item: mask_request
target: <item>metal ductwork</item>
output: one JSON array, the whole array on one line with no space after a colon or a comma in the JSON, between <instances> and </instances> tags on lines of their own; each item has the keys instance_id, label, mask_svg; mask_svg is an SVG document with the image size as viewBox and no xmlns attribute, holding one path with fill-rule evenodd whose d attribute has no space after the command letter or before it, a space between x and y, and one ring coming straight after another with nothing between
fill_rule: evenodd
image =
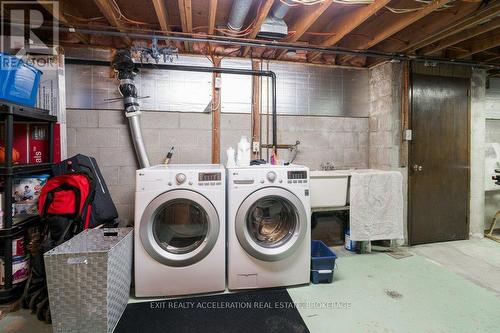
<instances>
[{"instance_id":1,"label":"metal ductwork","mask_svg":"<svg viewBox=\"0 0 500 333\"><path fill-rule=\"evenodd\" d=\"M141 168L149 167L150 165L146 150L144 145L142 133L140 125L140 106L138 101L137 90L134 79L139 71L133 60L129 50L119 50L116 54L112 62L113 69L118 73L118 78L120 82L119 87L119 91L123 98L123 100L125 115L128 118L132 141L133 142L139 164Z\"/></svg>"},{"instance_id":2,"label":"metal ductwork","mask_svg":"<svg viewBox=\"0 0 500 333\"><path fill-rule=\"evenodd\" d=\"M235 0L233 3L230 14L228 18L227 27L231 30L236 31L240 31L242 28L254 0Z\"/></svg>"},{"instance_id":3,"label":"metal ductwork","mask_svg":"<svg viewBox=\"0 0 500 333\"><path fill-rule=\"evenodd\" d=\"M286 37L288 34L288 27L284 20L284 18L288 11L290 6L283 2L279 2L273 9L269 15L265 19L258 34L259 37L275 39L280 39Z\"/></svg>"}]
</instances>

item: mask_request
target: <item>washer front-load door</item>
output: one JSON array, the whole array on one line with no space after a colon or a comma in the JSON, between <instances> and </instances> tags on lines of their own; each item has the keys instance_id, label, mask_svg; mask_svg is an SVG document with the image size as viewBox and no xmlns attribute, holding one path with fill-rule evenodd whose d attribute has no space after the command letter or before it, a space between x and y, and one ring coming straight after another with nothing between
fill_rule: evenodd
<instances>
[{"instance_id":1,"label":"washer front-load door","mask_svg":"<svg viewBox=\"0 0 500 333\"><path fill-rule=\"evenodd\" d=\"M247 197L240 206L236 214L235 229L238 240L241 245L249 254L258 259L265 261L275 261L283 259L292 254L302 243L308 227L308 218L304 207L299 198L289 191L282 188L274 187L269 187L258 190Z\"/></svg>"},{"instance_id":2,"label":"washer front-load door","mask_svg":"<svg viewBox=\"0 0 500 333\"><path fill-rule=\"evenodd\" d=\"M213 249L219 234L219 218L216 210L210 201L198 192L178 189L166 192L153 199L145 210L140 222L140 236L142 244L151 257L157 261L169 266L188 266L201 260Z\"/></svg>"}]
</instances>

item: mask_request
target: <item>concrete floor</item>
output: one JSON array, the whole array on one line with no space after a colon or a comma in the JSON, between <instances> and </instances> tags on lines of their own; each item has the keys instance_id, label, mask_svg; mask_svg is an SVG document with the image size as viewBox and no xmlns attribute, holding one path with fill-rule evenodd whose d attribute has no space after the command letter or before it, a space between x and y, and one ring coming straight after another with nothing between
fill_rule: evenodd
<instances>
[{"instance_id":1,"label":"concrete floor","mask_svg":"<svg viewBox=\"0 0 500 333\"><path fill-rule=\"evenodd\" d=\"M426 255L415 254L406 258L396 259L386 254L379 253L342 257L338 258L338 269L335 273L334 283L330 285L314 285L288 289L292 299L300 304L306 304L312 301L319 302L318 306L298 308L311 332L343 331L348 332L500 332L500 318L497 313L500 308L500 300L498 292L485 287L493 277L487 274L499 274L500 266L493 270L485 263L487 248L492 257L500 258L500 243L493 243L489 240L476 241L454 242L412 248L411 252L427 249ZM462 252L455 252L457 248L470 249L470 256L466 261ZM459 265L466 268L455 274L451 268ZM440 251L450 251L449 256L441 255ZM434 258L434 245L439 255ZM320 308L333 303L333 308ZM468 260L477 263L467 265ZM442 260L443 264L438 264L438 260ZM468 269L475 271L472 275Z\"/></svg>"},{"instance_id":2,"label":"concrete floor","mask_svg":"<svg viewBox=\"0 0 500 333\"><path fill-rule=\"evenodd\" d=\"M500 243L486 238L471 240L429 244L416 246L409 248L411 253L424 257L438 265L440 265L466 279L495 293L500 300Z\"/></svg>"},{"instance_id":3,"label":"concrete floor","mask_svg":"<svg viewBox=\"0 0 500 333\"><path fill-rule=\"evenodd\" d=\"M500 318L497 313L500 308L500 243L484 239L423 245L409 248L402 248L402 252L408 251L411 256L396 259L384 253L356 255L337 247L335 249L339 257L333 283L292 288L288 290L294 302L298 303L299 311L311 332L345 331L352 332L498 332L500 328ZM51 326L37 321L26 309L6 315L0 322L0 332L51 332Z\"/></svg>"}]
</instances>

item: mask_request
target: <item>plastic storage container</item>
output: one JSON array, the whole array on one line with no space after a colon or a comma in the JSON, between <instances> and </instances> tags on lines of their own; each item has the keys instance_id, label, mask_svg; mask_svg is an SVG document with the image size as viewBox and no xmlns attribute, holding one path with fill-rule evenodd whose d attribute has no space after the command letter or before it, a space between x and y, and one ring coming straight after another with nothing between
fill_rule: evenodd
<instances>
[{"instance_id":1,"label":"plastic storage container","mask_svg":"<svg viewBox=\"0 0 500 333\"><path fill-rule=\"evenodd\" d=\"M133 244L132 228L117 228L115 229L90 229L82 232L71 239L44 254L53 331L55 333L114 332L113 331L128 303L131 280Z\"/></svg>"},{"instance_id":2,"label":"plastic storage container","mask_svg":"<svg viewBox=\"0 0 500 333\"><path fill-rule=\"evenodd\" d=\"M358 249L358 242L356 241L352 241L350 238L350 229L347 229L345 232L345 249L352 252L356 252Z\"/></svg>"},{"instance_id":3,"label":"plastic storage container","mask_svg":"<svg viewBox=\"0 0 500 333\"><path fill-rule=\"evenodd\" d=\"M333 275L334 271L335 261L337 257L334 252L327 247L322 241L312 240L311 247L311 282L315 284L322 283L331 283L333 280Z\"/></svg>"},{"instance_id":4,"label":"plastic storage container","mask_svg":"<svg viewBox=\"0 0 500 333\"><path fill-rule=\"evenodd\" d=\"M18 58L16 57L0 53L0 98L11 102L28 106L35 107L38 89L42 72Z\"/></svg>"}]
</instances>

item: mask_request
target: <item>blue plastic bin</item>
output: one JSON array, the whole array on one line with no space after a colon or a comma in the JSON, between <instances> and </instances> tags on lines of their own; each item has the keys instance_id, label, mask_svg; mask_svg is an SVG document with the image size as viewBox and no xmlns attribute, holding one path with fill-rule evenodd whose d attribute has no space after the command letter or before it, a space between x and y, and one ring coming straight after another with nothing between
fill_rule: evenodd
<instances>
[{"instance_id":1,"label":"blue plastic bin","mask_svg":"<svg viewBox=\"0 0 500 333\"><path fill-rule=\"evenodd\" d=\"M322 241L312 240L311 247L311 282L315 284L320 283L331 283L333 280L333 274L335 265L335 261L337 257L334 252L327 247Z\"/></svg>"},{"instance_id":2,"label":"blue plastic bin","mask_svg":"<svg viewBox=\"0 0 500 333\"><path fill-rule=\"evenodd\" d=\"M33 107L36 105L36 100L41 76L42 72L18 58L6 54L0 53L0 98L11 102Z\"/></svg>"},{"instance_id":3,"label":"blue plastic bin","mask_svg":"<svg viewBox=\"0 0 500 333\"><path fill-rule=\"evenodd\" d=\"M333 279L333 270L320 270L322 271L311 270L311 281L313 284L326 283L332 283Z\"/></svg>"}]
</instances>

